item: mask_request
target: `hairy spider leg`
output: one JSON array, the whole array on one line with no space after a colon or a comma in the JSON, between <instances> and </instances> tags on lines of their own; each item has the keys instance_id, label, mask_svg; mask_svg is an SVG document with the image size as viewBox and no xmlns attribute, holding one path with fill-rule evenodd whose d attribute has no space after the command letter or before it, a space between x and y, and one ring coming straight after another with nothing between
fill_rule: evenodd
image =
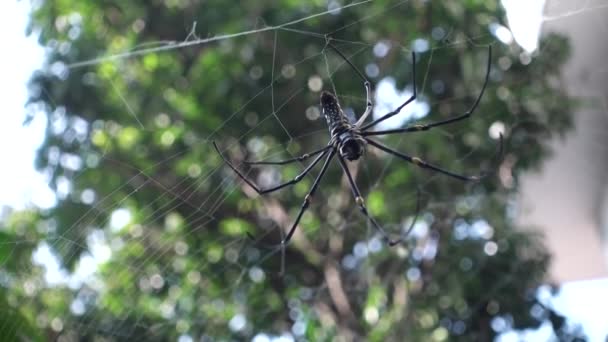
<instances>
[{"instance_id":1,"label":"hairy spider leg","mask_svg":"<svg viewBox=\"0 0 608 342\"><path fill-rule=\"evenodd\" d=\"M262 195L268 193L276 191L290 185L298 183L321 159L326 153L328 149L333 146L329 145L323 149L320 155L315 158L303 171L291 180L270 188L264 189L257 186L254 182L250 180L246 177L231 163L226 159L220 151L216 143L212 142L217 152L226 164L246 183L255 190L258 194Z\"/></svg>"},{"instance_id":2,"label":"hairy spider leg","mask_svg":"<svg viewBox=\"0 0 608 342\"><path fill-rule=\"evenodd\" d=\"M373 227L380 233L386 242L390 246L394 246L402 242L414 225L418 216L418 213L420 209L420 192L418 192L418 197L416 207L416 215L406 234L394 240L390 238L388 234L369 213L365 204L365 200L361 197L361 193L357 184L353 178L347 165L343 158L339 154L338 159L340 161L340 165L345 174L351 189L355 198L355 202L365 217L371 222Z\"/></svg>"},{"instance_id":3,"label":"hairy spider leg","mask_svg":"<svg viewBox=\"0 0 608 342\"><path fill-rule=\"evenodd\" d=\"M313 195L317 188L328 167L331 160L336 153L336 149L333 147L328 155L322 167L322 168L306 196L298 214L293 224L288 233L284 239L280 244L282 246L286 245L291 239L293 235L302 216L309 206Z\"/></svg>"},{"instance_id":4,"label":"hairy spider leg","mask_svg":"<svg viewBox=\"0 0 608 342\"><path fill-rule=\"evenodd\" d=\"M298 161L303 161L309 158L327 150L333 146L328 145L324 147L319 149L312 152L306 153L300 156L294 158L278 161L243 161L242 164L255 165L284 165Z\"/></svg>"},{"instance_id":5,"label":"hairy spider leg","mask_svg":"<svg viewBox=\"0 0 608 342\"><path fill-rule=\"evenodd\" d=\"M322 168L306 196L298 214L288 233L284 239L278 244L273 246L269 245L264 246L267 248L281 248L282 255L281 264L281 270L278 274L282 275L284 274L285 266L285 247L289 242L294 234L297 227L303 215L308 208L312 199L312 197L318 186L328 167L331 160L336 153L336 149L333 147L327 157L322 167ZM254 239L253 235L248 232L247 231L247 235L250 239ZM324 152L321 156L325 154Z\"/></svg>"},{"instance_id":6,"label":"hairy spider leg","mask_svg":"<svg viewBox=\"0 0 608 342\"><path fill-rule=\"evenodd\" d=\"M409 132L425 131L435 127L444 125L463 120L469 118L477 107L484 93L489 80L491 67L492 49L490 44L488 47L488 53L487 68L483 85L481 91L469 110L458 116L444 120L426 124L418 124L402 128L377 131L364 131L369 128L370 128L375 124L377 120L366 126L362 127L361 135L365 136L380 135ZM406 102L396 110L386 115L390 115L391 116L395 114L405 105L410 102Z\"/></svg>"},{"instance_id":7,"label":"hairy spider leg","mask_svg":"<svg viewBox=\"0 0 608 342\"><path fill-rule=\"evenodd\" d=\"M327 154L327 150L331 149L323 165L321 170L307 195L295 220L287 235L278 246L284 246L290 241L302 216L309 206L313 195L317 188L329 165L329 163L337 151L332 144L310 154L307 158L316 153L320 153L305 169L304 171L291 180L274 187L266 189L261 189L253 182L247 178L223 156L215 142L212 142L217 152L223 160L236 174L259 194L261 195L275 191L287 186L298 182L319 162L321 158ZM253 239L253 236L247 231L248 236ZM293 161L297 161L299 159L295 157Z\"/></svg>"},{"instance_id":8,"label":"hairy spider leg","mask_svg":"<svg viewBox=\"0 0 608 342\"><path fill-rule=\"evenodd\" d=\"M364 138L368 143L385 152L394 155L411 163L421 168L427 169L464 181L479 181L485 177L490 173L486 172L479 175L469 176L462 175L445 169L434 165L427 162L418 157L413 157L392 149L380 143L368 138ZM502 135L500 135L499 150L497 155L499 161L502 155L503 149L503 140Z\"/></svg>"},{"instance_id":9,"label":"hairy spider leg","mask_svg":"<svg viewBox=\"0 0 608 342\"><path fill-rule=\"evenodd\" d=\"M413 92L411 96L403 103L394 110L371 122L361 127L361 131L364 131L373 127L383 121L400 113L403 108L412 102L417 98L416 75L416 54L412 51L412 76Z\"/></svg>"},{"instance_id":10,"label":"hairy spider leg","mask_svg":"<svg viewBox=\"0 0 608 342\"><path fill-rule=\"evenodd\" d=\"M332 48L343 60L347 62L350 66L363 81L364 82L364 86L366 90L366 110L361 116L355 124L355 127L359 127L371 113L373 106L371 98L371 83L367 79L351 61L335 46L331 42L331 38L326 36L326 44Z\"/></svg>"}]
</instances>

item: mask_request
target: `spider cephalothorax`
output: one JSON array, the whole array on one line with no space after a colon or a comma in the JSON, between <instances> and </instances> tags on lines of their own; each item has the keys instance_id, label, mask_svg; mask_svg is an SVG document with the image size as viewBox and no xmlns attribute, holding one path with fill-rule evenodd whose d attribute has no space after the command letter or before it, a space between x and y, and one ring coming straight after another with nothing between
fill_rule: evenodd
<instances>
[{"instance_id":1,"label":"spider cephalothorax","mask_svg":"<svg viewBox=\"0 0 608 342\"><path fill-rule=\"evenodd\" d=\"M342 110L337 99L332 93L322 92L320 101L322 113L326 119L334 145L337 146L340 155L350 161L358 160L364 154L365 150L366 141L361 135L356 125L349 122Z\"/></svg>"},{"instance_id":2,"label":"spider cephalothorax","mask_svg":"<svg viewBox=\"0 0 608 342\"><path fill-rule=\"evenodd\" d=\"M305 160L315 156L314 160L306 166L304 170L293 179L269 188L261 188L242 174L239 170L222 155L217 145L213 143L217 151L224 161L233 171L259 194L269 193L300 182L325 156L325 160L321 169L304 200L293 224L281 242L282 246L290 241L300 220L310 204L312 198L332 159L336 156L347 179L355 199L355 203L390 246L400 243L413 227L413 223L405 233L399 239L391 239L385 231L368 212L363 199L353 177L346 164L345 160L357 160L362 156L368 144L380 150L395 156L418 167L431 170L463 181L479 181L484 175L474 176L466 176L445 169L427 162L419 157L407 155L370 138L372 136L424 131L440 126L449 124L469 118L478 105L484 92L489 79L491 60L491 45L489 51L485 79L479 94L469 110L462 114L446 119L425 124L417 124L395 129L383 130L371 130L379 123L399 113L401 109L417 98L415 66L417 60L412 52L412 76L413 92L412 96L394 110L364 125L365 120L371 113L373 105L371 99L371 87L369 82L361 72L328 40L326 44L337 52L363 81L366 92L366 110L355 123L351 123L344 114L335 95L328 92L322 92L320 101L323 114L326 118L330 133L330 139L326 146L312 152L290 159L279 161L269 161L243 162L249 165L282 165ZM502 135L498 155L502 156ZM419 209L417 204L416 216Z\"/></svg>"}]
</instances>

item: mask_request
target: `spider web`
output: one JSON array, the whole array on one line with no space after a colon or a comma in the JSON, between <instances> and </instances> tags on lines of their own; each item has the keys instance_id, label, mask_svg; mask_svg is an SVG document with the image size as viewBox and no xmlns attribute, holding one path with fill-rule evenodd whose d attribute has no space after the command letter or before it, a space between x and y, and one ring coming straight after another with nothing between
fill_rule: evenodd
<instances>
[{"instance_id":1,"label":"spider web","mask_svg":"<svg viewBox=\"0 0 608 342\"><path fill-rule=\"evenodd\" d=\"M311 11L298 19L275 25L260 24L261 28L201 38L194 22L191 30L175 40L144 44L123 53L108 54L64 66L56 66L59 74L85 67L111 65L120 70L125 60L141 58L159 53L170 54L185 49L202 46L214 50L231 49L231 43L243 39L272 41L272 63L248 71L251 78L270 74L270 83L231 112L206 136L193 136L189 146L142 169L129 160L110 160L120 168L131 169L131 175L108 196L97 198L94 193L83 191L80 198L95 203L87 213L76 218L68 230L59 235L47 234L46 246L38 249L38 259L50 258L51 249L75 251L72 233L84 226L99 227L86 235L87 245L77 246L89 251L82 256L74 274L62 273L64 279L51 287L69 286L75 293L68 309L81 319L68 324L83 334L99 333L119 339L139 339L138 332L174 328L184 341L192 340L190 323L176 317L176 307L184 290L165 275L186 270L179 257L188 254L198 256L199 264L184 277L192 286L229 274L237 279L230 287L218 289L224 298L241 298L246 291L269 279L292 283L297 279L289 266L290 249L262 247L265 242L279 241L293 221L301 200L318 172L318 167L293 189L266 196L257 196L213 155L198 162L215 165L202 171L194 162L188 166L188 175L169 180L153 178L153 169L170 166L197 146L217 141L226 155L253 180L265 186L275 184L277 179L287 180L280 167L249 169L239 162L247 155L253 159L275 160L296 157L321 146L329 137L316 101L292 113L292 104L316 97L322 88L336 93L348 116L358 117L365 107L365 88L349 66L325 46L327 34L336 37L348 30L359 30L391 15L391 11L412 11L411 1L399 1L360 20L350 21L332 32L313 32L300 29L298 23L347 15L349 10L370 5L370 0L339 6L332 2L326 11ZM437 252L436 241L428 235L434 212L442 210L460 210L484 200L484 193L477 193L475 186L463 186L463 196L456 200L450 194L433 191L437 183L451 182L440 175L420 170L395 158L383 156L370 150L362 161L352 165L364 197L381 198L392 169L410 168L418 189L404 189L400 204L404 214L399 222L379 221L394 236L408 228L414 218L418 192L424 200L412 234L414 243L388 251L377 233L359 212L344 179L325 178L315 196L316 200L302 220L291 243L300 249L312 248L306 237L311 230L328 240L328 252L345 254L338 265L326 265L323 285L301 288L300 293L289 301L289 316L294 323L285 329L286 338L300 338L305 332L306 304L316 298L332 298L338 311L350 309L342 297L359 293L363 287L340 273L358 270L369 285L377 281L373 271L375 256L385 252L405 261L412 254L419 260L432 260ZM473 37L464 35L453 27L445 27L430 36L434 39L404 42L397 39L368 42L333 39L347 57L368 60L367 65L357 65L376 86L374 118L397 106L411 94L411 82L396 85L392 70L384 70L379 65L389 51L394 51L405 74L411 75L411 51L421 55L417 66L419 99L383 127L395 127L417 119L433 121L433 114L455 102L455 108L468 108L483 84L484 63L475 63L469 74L471 86L459 95L437 103L430 103L425 94L439 91L444 85L434 63L435 56L448 56L461 50L468 50L473 61L482 61L488 45L498 44L492 32ZM123 322L124 326L105 326L105 316L90 305L118 305L103 302L103 295L115 290L110 283L123 284L125 279L133 280L133 288L118 289L134 296L167 288L167 295L157 302L157 312L165 321L165 326L147 323L145 314L132 307L121 308L121 315L138 318ZM460 154L453 143L458 137L467 135L472 124L452 125L423 134L433 134L441 143L442 155L451 156L438 161L444 168L470 174L480 173L479 166L466 163L472 156L494 150L502 123L498 121L490 127L485 141L472 141L468 154ZM251 225L257 241L250 241L240 228L223 235L204 233L219 223L218 210L236 196L244 196L243 205L255 208L267 223ZM123 123L144 131L161 133L171 122L167 115L159 114L153 123L144 122L126 90L109 81L111 87L124 105ZM99 269L133 242L143 249L135 263L113 265L113 276L100 276ZM277 53L282 42L293 39L312 46L310 54L297 60L284 60ZM399 135L383 141L398 150L417 156L424 150L417 145L417 137ZM136 195L152 188L163 195L140 205L138 217L128 210ZM247 330L249 319L237 307L225 327L236 333ZM589 12L604 7L588 2L546 19L553 20ZM294 84L293 73L309 65L321 65L323 72L309 75L307 84ZM39 318L40 324L60 333L68 323L63 315ZM332 249L344 235L357 236L358 241L348 253ZM145 228L158 225L159 218L164 218L164 229L169 233L179 231L181 238L163 240L156 230ZM194 236L208 240L209 250L192 250L185 241ZM69 196L71 183L78 181L79 172L58 187L58 197ZM421 274L417 266L403 268L407 280L415 282ZM260 132L281 132L283 141L264 140ZM344 79L361 85L355 93L343 91ZM259 100L267 104L267 112L253 114L250 110ZM183 205L191 209L191 216L181 217L173 213ZM365 311L367 322L378 322L377 311ZM488 228L479 222L472 230L484 235ZM31 281L32 294L42 290L45 285ZM373 217L381 207L370 200L370 213ZM292 126L291 116L298 116L304 128ZM3 332L19 331L20 325L0 327ZM251 129L237 132L233 129L245 121ZM337 180L341 185L331 192L325 185ZM380 170L367 162L375 157L381 161ZM236 211L234 218L249 221L248 215ZM174 80L155 80L172 89ZM102 150L93 159L112 159ZM161 139L169 143L176 138L165 132ZM270 310L257 315L274 321ZM316 308L319 315L332 311L322 306ZM201 201L195 194L203 190L208 196ZM56 125L66 118L59 113L55 114ZM259 331L258 340L274 335ZM333 209L333 214L319 216L326 208ZM325 256L311 252L310 257L316 260ZM211 304L220 307L230 304L218 301ZM196 268L214 271L202 275ZM114 195L124 192L119 201L113 200ZM309 146L309 141L323 141L316 146ZM188 221L189 229L182 230L183 221ZM298 164L297 171L303 170L306 164ZM15 250L22 241L13 241Z\"/></svg>"}]
</instances>

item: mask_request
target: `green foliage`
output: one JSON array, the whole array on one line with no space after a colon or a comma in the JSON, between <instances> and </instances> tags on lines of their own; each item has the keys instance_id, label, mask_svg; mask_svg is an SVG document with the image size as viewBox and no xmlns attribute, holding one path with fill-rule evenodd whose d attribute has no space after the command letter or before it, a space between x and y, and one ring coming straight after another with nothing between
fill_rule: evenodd
<instances>
[{"instance_id":1,"label":"green foliage","mask_svg":"<svg viewBox=\"0 0 608 342\"><path fill-rule=\"evenodd\" d=\"M282 28L195 44L194 39L278 25L327 10L325 2L265 1L234 3L222 1L165 1L87 2L64 0L42 2L32 15L31 30L41 33L39 42L49 48L48 68L33 75L30 103L42 105L51 123L63 129L49 129L36 164L49 175L54 189L67 180L72 188L50 211L14 213L0 239L0 262L6 265L12 284L0 283L2 304L11 307L0 320L13 320L8 326L38 327L47 336L63 336L86 340L173 340L182 335L227 340L250 339L258 333L281 335L297 325L307 340L330 340L337 336L359 340L490 340L499 333L491 328L492 319L502 317L517 329L538 327L544 320L559 321L554 312L540 305L533 293L544 279L549 259L540 237L517 230L506 210L517 189L517 175L539 166L548 153L547 139L570 128L571 99L560 88L559 69L568 57L568 43L562 37L547 37L530 63L523 63L522 50L495 41L487 26L505 21L498 1L433 2L425 1L374 1L304 20ZM351 69L325 46L323 34L332 32L340 48L360 70L373 63L379 70L372 83L391 76L399 89L412 88L410 50L415 39L426 39L432 50L418 54L416 83L421 96L432 108L422 123L443 119L467 110L481 89L488 44L493 46L492 72L486 92L473 118L439 130L384 138L385 143L459 172L472 173L491 168L497 142L487 137L490 125L499 122L506 126L504 171L514 179L491 177L473 186L425 172L371 149L355 170L372 214L392 232L398 232L413 217L417 187L421 193L421 213L417 231L403 247L383 248L357 211L339 168L331 168L284 257L285 276L277 276L282 260L282 251L263 247L281 238L276 226L289 227L313 178L268 197L256 197L220 161L209 141L216 140L232 160L288 158L324 145L329 137L323 120L310 121L320 94L308 86L312 76L320 76L326 91L335 85L343 107L360 111L366 103L363 85ZM92 248L89 238L99 231L112 255L97 268L97 280L73 289L62 285L46 287L31 260L32 249L45 240L71 272ZM294 178L304 167L246 169L253 180L271 177ZM129 209L130 220L121 230L112 226L112 216L119 207ZM380 40L391 44L386 57L375 57L373 48ZM34 296L18 290L28 280L40 284ZM83 165L76 170L60 160L62 156L77 156ZM260 245L245 238L246 231L263 238ZM28 337L36 341L44 334L24 329ZM31 215L25 227L16 222L21 215ZM82 305L83 313L70 309L74 301ZM14 246L25 235L27 249ZM84 200L86 190L94 192L94 200ZM60 317L61 328L48 322ZM189 46L177 47L186 37ZM36 229L45 223L54 229ZM239 330L239 317L247 320ZM157 51L136 52L157 47Z\"/></svg>"}]
</instances>

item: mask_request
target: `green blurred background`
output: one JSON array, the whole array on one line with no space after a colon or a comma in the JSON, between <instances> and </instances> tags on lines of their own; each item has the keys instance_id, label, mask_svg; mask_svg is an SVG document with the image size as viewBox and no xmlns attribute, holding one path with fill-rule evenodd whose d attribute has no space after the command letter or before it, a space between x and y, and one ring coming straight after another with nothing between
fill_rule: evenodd
<instances>
[{"instance_id":1,"label":"green blurred background","mask_svg":"<svg viewBox=\"0 0 608 342\"><path fill-rule=\"evenodd\" d=\"M15 210L4 216L0 232L0 330L8 340L183 340L262 340L288 334L295 340L490 341L505 330L535 328L548 321L558 339L573 340L581 333L563 315L540 302L535 293L545 280L550 257L539 235L515 226L513 208L520 174L537 168L550 152L546 143L569 129L575 101L563 91L558 72L570 53L567 39L555 35L545 36L532 58L513 43L507 44L496 38L496 29L506 24L504 11L497 1L369 1L345 7L337 2L261 1L244 3L194 0L103 2L59 0L38 2L29 26L46 48L46 65L31 78L29 103L45 114L48 124L45 139L37 154L36 167L48 176L58 201L50 208ZM422 170L371 149L353 168L372 215L395 235L411 225L419 190L421 209L414 231L403 245L389 249L358 212L340 168L333 164L287 250L263 247L279 240L294 219L319 167L297 185L260 198L224 165L211 146L213 139L247 175L264 185L294 177L304 166L249 168L238 163L244 159L276 159L292 157L323 146L330 137L318 107L320 90L335 91L348 115L360 115L366 105L363 82L332 50L324 49L326 34L373 83L378 112L397 104L394 86L405 97L413 88L411 51L417 52L417 111L404 110L402 120L418 117L423 124L466 112L479 93L486 72L487 46L493 46L490 82L473 118L437 130L382 138L382 142L455 171L473 175L493 166L498 131L504 131L504 160L493 175L477 184L467 184ZM53 285L46 283L42 266L31 256L42 248L58 259L67 280ZM87 269L88 277L69 276ZM259 238L249 241L246 231Z\"/></svg>"}]
</instances>

